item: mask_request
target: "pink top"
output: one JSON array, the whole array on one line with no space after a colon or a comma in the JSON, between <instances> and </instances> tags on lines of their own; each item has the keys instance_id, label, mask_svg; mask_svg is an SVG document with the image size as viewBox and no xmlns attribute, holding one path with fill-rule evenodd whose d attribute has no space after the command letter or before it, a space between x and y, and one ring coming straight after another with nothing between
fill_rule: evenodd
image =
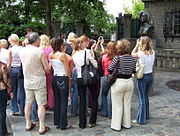
<instances>
[{"instance_id":1,"label":"pink top","mask_svg":"<svg viewBox=\"0 0 180 136\"><path fill-rule=\"evenodd\" d=\"M48 61L49 64L49 54L53 51L52 47L44 47L43 49L42 47L43 52L44 52L46 57Z\"/></svg>"},{"instance_id":2,"label":"pink top","mask_svg":"<svg viewBox=\"0 0 180 136\"><path fill-rule=\"evenodd\" d=\"M112 60L110 60L110 59L107 55L103 55L102 58L102 67L104 71L104 75L108 75L109 74L108 69L109 65L110 65Z\"/></svg>"}]
</instances>

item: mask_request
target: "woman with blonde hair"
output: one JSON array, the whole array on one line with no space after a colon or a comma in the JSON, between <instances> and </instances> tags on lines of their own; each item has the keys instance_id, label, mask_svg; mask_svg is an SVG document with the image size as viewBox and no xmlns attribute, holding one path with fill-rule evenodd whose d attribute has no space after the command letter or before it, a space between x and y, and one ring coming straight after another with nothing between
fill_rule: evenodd
<instances>
[{"instance_id":1,"label":"woman with blonde hair","mask_svg":"<svg viewBox=\"0 0 180 136\"><path fill-rule=\"evenodd\" d=\"M51 110L53 109L54 105L54 94L51 82L52 82L52 71L48 73L46 73L46 78L47 92L48 96L47 99L48 97L48 102L47 107ZM50 44L50 40L48 36L44 34L40 36L41 41L40 42L40 47L43 51L44 52L46 57L48 61L49 64L49 56L50 54L53 50Z\"/></svg>"},{"instance_id":2,"label":"woman with blonde hair","mask_svg":"<svg viewBox=\"0 0 180 136\"><path fill-rule=\"evenodd\" d=\"M71 32L70 32L67 39L66 48L66 53L71 56L72 54L73 48L72 50L73 39L78 37L77 36L75 33Z\"/></svg>"},{"instance_id":3,"label":"woman with blonde hair","mask_svg":"<svg viewBox=\"0 0 180 136\"><path fill-rule=\"evenodd\" d=\"M117 73L117 77L116 81L112 84L111 89L112 106L112 110L111 129L112 129L116 131L120 131L122 127L127 128L131 128L131 100L133 93L134 86L132 78L132 74L136 72L136 59L130 55L131 50L131 46L129 41L124 39L124 40L117 41L117 43L116 47L119 54L118 56L114 57L108 69L111 74L113 72L115 68L118 70Z\"/></svg>"},{"instance_id":4,"label":"woman with blonde hair","mask_svg":"<svg viewBox=\"0 0 180 136\"><path fill-rule=\"evenodd\" d=\"M78 94L79 96L78 91L77 76L78 72L77 74L77 70L75 66L72 70L72 85L73 91L71 99L71 116L72 116L74 117L78 115ZM73 38L72 41L72 46L73 50L72 55L73 57L73 54L81 48L81 44L83 43L83 39L80 37L76 38Z\"/></svg>"},{"instance_id":5,"label":"woman with blonde hair","mask_svg":"<svg viewBox=\"0 0 180 136\"><path fill-rule=\"evenodd\" d=\"M1 39L0 42L0 61L8 65L7 66L8 70L10 70L11 61L10 58L11 56L9 55L11 55L9 50L6 48L8 48L8 44L7 40L3 39Z\"/></svg>"},{"instance_id":6,"label":"woman with blonde hair","mask_svg":"<svg viewBox=\"0 0 180 136\"><path fill-rule=\"evenodd\" d=\"M147 119L149 119L149 103L148 94L153 81L153 68L155 57L155 52L152 47L152 40L148 37L146 36L139 38L136 45L132 52L132 54L134 57L138 57L141 61L141 62L144 66L143 78L139 79L137 79L137 83L139 100L139 106L138 110L137 119L133 121L133 123L144 124L148 123L147 122Z\"/></svg>"},{"instance_id":7,"label":"woman with blonde hair","mask_svg":"<svg viewBox=\"0 0 180 136\"><path fill-rule=\"evenodd\" d=\"M112 85L108 82L107 77L108 73L109 75L108 68L111 63L111 62L113 59L117 54L116 48L116 44L113 42L109 42L107 45L107 46L103 54L105 54L102 57L101 64L102 62L102 67L104 72L104 76L102 78L102 84L101 101L101 106L100 115L111 118L111 114L112 110L110 104L111 106L111 99L109 103L108 104L107 96L111 86Z\"/></svg>"},{"instance_id":8,"label":"woman with blonde hair","mask_svg":"<svg viewBox=\"0 0 180 136\"><path fill-rule=\"evenodd\" d=\"M18 113L19 112L18 103L19 101L20 107L20 114L23 115L24 115L25 99L24 81L23 81L21 77L22 77L22 73L21 60L19 54L20 52L23 47L19 45L19 38L17 34L11 34L8 39L8 40L10 43L10 49L9 47L10 55L11 68L10 71L10 78L12 89L13 95L13 99L11 101L11 109L12 111L11 115L14 115Z\"/></svg>"},{"instance_id":9,"label":"woman with blonde hair","mask_svg":"<svg viewBox=\"0 0 180 136\"><path fill-rule=\"evenodd\" d=\"M90 50L86 49L87 45L88 47L88 42L87 42L85 37L81 37L83 40L82 44L79 44L79 49L74 53L72 57L75 65L75 67L77 70L77 76L78 92L80 97L79 120L79 127L83 129L86 127L86 111L87 107L86 100L86 88L88 88L91 93L92 99L92 106L91 110L90 121L89 120L90 127L94 127L96 123L97 115L97 103L98 103L97 99L96 88L95 84L86 86L82 84L83 78L82 80L82 75L81 68L84 64L84 61L86 61L88 65L90 62L96 69L97 67L97 61L93 58ZM85 56L86 53L86 60L84 60Z\"/></svg>"}]
</instances>

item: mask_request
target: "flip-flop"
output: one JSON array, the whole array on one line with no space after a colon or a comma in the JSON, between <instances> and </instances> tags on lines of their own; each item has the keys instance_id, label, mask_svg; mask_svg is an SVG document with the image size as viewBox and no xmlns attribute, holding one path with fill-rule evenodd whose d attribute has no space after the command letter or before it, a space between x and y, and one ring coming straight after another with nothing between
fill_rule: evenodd
<instances>
[{"instance_id":1,"label":"flip-flop","mask_svg":"<svg viewBox=\"0 0 180 136\"><path fill-rule=\"evenodd\" d=\"M61 128L61 130L65 130L73 127L72 126L72 125L69 124L65 127L67 128Z\"/></svg>"},{"instance_id":2,"label":"flip-flop","mask_svg":"<svg viewBox=\"0 0 180 136\"><path fill-rule=\"evenodd\" d=\"M32 123L30 128L26 128L26 131L30 131L35 128L36 124L34 124Z\"/></svg>"},{"instance_id":3,"label":"flip-flop","mask_svg":"<svg viewBox=\"0 0 180 136\"><path fill-rule=\"evenodd\" d=\"M51 129L49 127L45 126L45 130L41 132L38 133L41 135L43 135Z\"/></svg>"}]
</instances>

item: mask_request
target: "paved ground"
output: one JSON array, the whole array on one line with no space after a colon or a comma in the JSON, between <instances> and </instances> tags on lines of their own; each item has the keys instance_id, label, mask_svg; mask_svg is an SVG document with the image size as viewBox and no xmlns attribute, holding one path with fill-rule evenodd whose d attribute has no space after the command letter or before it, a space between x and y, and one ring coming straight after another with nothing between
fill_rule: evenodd
<instances>
[{"instance_id":1,"label":"paved ground","mask_svg":"<svg viewBox=\"0 0 180 136\"><path fill-rule=\"evenodd\" d=\"M156 71L155 74L154 84L155 94L154 96L150 97L150 119L147 125L132 125L132 129L124 129L120 132L115 132L110 129L110 119L99 116L98 115L97 126L93 128L80 129L78 126L78 117L68 117L69 123L73 124L73 128L68 130L63 130L56 129L53 123L53 112L47 112L46 117L46 124L52 128L45 136L180 136L180 92L169 88L166 86L166 82L173 80L180 80L180 73L176 72L168 72ZM24 117L12 117L8 115L9 120L10 120L13 133L14 136L38 136L38 126L33 131L29 132L25 132L25 122ZM132 101L132 119L135 119L136 113L137 113L138 99L136 95L134 95ZM38 125L38 121L36 124Z\"/></svg>"}]
</instances>

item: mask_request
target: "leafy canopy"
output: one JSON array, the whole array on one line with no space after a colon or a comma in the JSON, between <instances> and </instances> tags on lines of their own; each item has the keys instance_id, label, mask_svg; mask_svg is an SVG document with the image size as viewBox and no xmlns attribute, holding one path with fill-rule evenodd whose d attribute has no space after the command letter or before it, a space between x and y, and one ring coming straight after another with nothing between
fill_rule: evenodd
<instances>
[{"instance_id":1,"label":"leafy canopy","mask_svg":"<svg viewBox=\"0 0 180 136\"><path fill-rule=\"evenodd\" d=\"M137 14L141 11L144 11L144 2L143 4L142 0L132 0L132 9L128 8L130 7L125 7L124 10L126 14L132 14L132 18L138 18L139 14Z\"/></svg>"}]
</instances>

